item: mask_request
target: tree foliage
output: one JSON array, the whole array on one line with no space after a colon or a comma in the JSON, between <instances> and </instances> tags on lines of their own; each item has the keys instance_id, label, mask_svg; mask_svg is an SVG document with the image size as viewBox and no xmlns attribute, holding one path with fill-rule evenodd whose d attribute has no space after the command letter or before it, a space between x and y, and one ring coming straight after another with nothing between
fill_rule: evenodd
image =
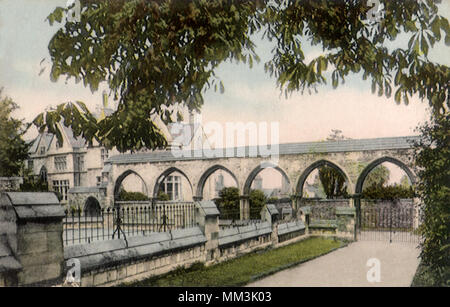
<instances>
[{"instance_id":1,"label":"tree foliage","mask_svg":"<svg viewBox=\"0 0 450 307\"><path fill-rule=\"evenodd\" d=\"M417 169L417 173L420 179L416 189L421 201L422 222L420 228L421 233L423 237L421 257L425 265L429 266L435 272L439 280L438 284L442 284L450 285L450 207L449 203L450 197L450 113L446 115L432 118L430 122L422 126L421 131L422 135L420 140L415 145L415 158Z\"/></svg>"},{"instance_id":2,"label":"tree foliage","mask_svg":"<svg viewBox=\"0 0 450 307\"><path fill-rule=\"evenodd\" d=\"M363 187L363 191L368 188L370 188L376 186L384 186L388 181L390 177L390 172L388 168L381 164L372 169L366 177L364 181Z\"/></svg>"},{"instance_id":3,"label":"tree foliage","mask_svg":"<svg viewBox=\"0 0 450 307\"><path fill-rule=\"evenodd\" d=\"M252 34L262 32L264 38L275 42L271 60L265 63L266 71L276 77L279 88L287 93L314 89L327 82L326 69L331 68L331 84L337 88L349 75L361 73L363 79L372 82L372 91L389 97L394 93L395 101L408 103L410 97L416 94L429 102L435 114L440 114L449 108L449 67L431 62L427 56L430 49L443 38L450 45L449 22L439 14L434 0L382 1L384 15L376 24L367 19L369 8L367 1L344 0L340 1L328 0L220 0L214 1L196 0L118 1L98 0L81 0L81 20L77 22L64 22L65 8L58 7L47 18L50 24L61 23L61 27L49 42L49 50L52 62L51 79L56 81L62 76L82 83L96 92L100 83L105 82L113 95L119 102L117 111L97 123L83 104L66 103L37 117L34 123L40 129L57 129L55 122L62 120L74 129L75 137L82 134L89 141L96 139L105 146L116 146L119 151L136 150L145 147L152 149L167 146L166 140L152 119L152 115L158 116L166 123L172 121L175 116L167 107L175 103L182 103L192 110L202 107L204 91L211 88L223 90L223 85L214 73L218 65L226 61L236 61L251 64L258 59ZM304 43L321 46L324 53L308 63L305 59L303 48ZM388 41L395 41L402 32L410 37L408 45L389 49L385 46Z\"/></svg>"},{"instance_id":4,"label":"tree foliage","mask_svg":"<svg viewBox=\"0 0 450 307\"><path fill-rule=\"evenodd\" d=\"M5 177L18 176L22 170L24 161L27 159L29 146L23 139L23 136L26 131L26 127L22 121L12 117L13 112L18 109L17 105L11 98L2 96L2 88L0 88L0 176Z\"/></svg>"},{"instance_id":5,"label":"tree foliage","mask_svg":"<svg viewBox=\"0 0 450 307\"><path fill-rule=\"evenodd\" d=\"M264 192L260 190L255 189L250 191L249 197L250 211L250 218L253 219L260 219L261 215L260 216L260 212L265 204L267 203L267 198L264 193Z\"/></svg>"},{"instance_id":6,"label":"tree foliage","mask_svg":"<svg viewBox=\"0 0 450 307\"><path fill-rule=\"evenodd\" d=\"M388 186L377 184L376 183L363 190L361 197L364 199L388 200L394 200L401 199L414 198L415 194L412 186L408 186L406 187L402 185L386 185Z\"/></svg>"},{"instance_id":7,"label":"tree foliage","mask_svg":"<svg viewBox=\"0 0 450 307\"><path fill-rule=\"evenodd\" d=\"M224 187L223 189L219 191L219 197L216 201L216 203L220 208L228 210L239 210L239 189L235 187Z\"/></svg>"},{"instance_id":8,"label":"tree foliage","mask_svg":"<svg viewBox=\"0 0 450 307\"><path fill-rule=\"evenodd\" d=\"M148 198L144 193L140 192L129 192L123 189L121 189L119 193L118 201L147 201L148 199Z\"/></svg>"},{"instance_id":9,"label":"tree foliage","mask_svg":"<svg viewBox=\"0 0 450 307\"><path fill-rule=\"evenodd\" d=\"M323 166L319 168L319 177L326 195L327 199L332 199L340 197L345 197L347 194L346 178L338 171L335 168L327 166Z\"/></svg>"}]
</instances>

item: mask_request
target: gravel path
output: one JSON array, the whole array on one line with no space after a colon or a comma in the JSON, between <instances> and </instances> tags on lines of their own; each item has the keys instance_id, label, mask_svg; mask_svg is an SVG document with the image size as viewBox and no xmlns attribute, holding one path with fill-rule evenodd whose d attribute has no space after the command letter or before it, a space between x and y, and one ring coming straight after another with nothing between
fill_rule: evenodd
<instances>
[{"instance_id":1,"label":"gravel path","mask_svg":"<svg viewBox=\"0 0 450 307\"><path fill-rule=\"evenodd\" d=\"M417 247L417 244L407 243L374 242L366 241L359 241L350 244L346 247L337 250L331 253L267 277L250 284L247 286L263 287L268 286L272 287L283 286L287 287L316 286L326 287L330 286L340 287L357 286L361 287L372 286L400 286L409 287L419 263L419 255L420 251ZM367 278L369 269L372 272L371 277L376 279L375 266L376 260L368 265L368 260L374 258L379 259L380 275L379 273L380 281L369 282Z\"/></svg>"}]
</instances>

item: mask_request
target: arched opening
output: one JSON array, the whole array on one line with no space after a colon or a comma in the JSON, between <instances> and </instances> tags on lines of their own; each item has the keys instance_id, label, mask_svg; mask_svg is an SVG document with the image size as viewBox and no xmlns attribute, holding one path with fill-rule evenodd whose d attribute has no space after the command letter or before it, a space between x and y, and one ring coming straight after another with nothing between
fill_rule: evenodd
<instances>
[{"instance_id":1,"label":"arched opening","mask_svg":"<svg viewBox=\"0 0 450 307\"><path fill-rule=\"evenodd\" d=\"M148 199L148 190L145 182L139 174L132 170L127 170L118 177L115 184L114 191L114 199L121 201L132 201L134 200L139 201Z\"/></svg>"},{"instance_id":2,"label":"arched opening","mask_svg":"<svg viewBox=\"0 0 450 307\"><path fill-rule=\"evenodd\" d=\"M206 200L210 200L218 198L220 192L223 188L230 187L234 187L239 188L239 184L237 178L231 171L224 167L220 165L214 165L204 172L201 177L197 186L197 196L202 199Z\"/></svg>"},{"instance_id":3,"label":"arched opening","mask_svg":"<svg viewBox=\"0 0 450 307\"><path fill-rule=\"evenodd\" d=\"M193 201L193 190L192 185L189 179L185 173L178 168L172 167L163 172L157 179L154 189L153 196L156 199L162 201Z\"/></svg>"},{"instance_id":4,"label":"arched opening","mask_svg":"<svg viewBox=\"0 0 450 307\"><path fill-rule=\"evenodd\" d=\"M350 195L349 187L350 183L348 178L344 171L337 165L327 160L319 160L310 165L301 175L297 184L296 193L301 196L299 202L299 207L309 206L311 209L310 220L332 220L336 219L336 207L350 207L349 193Z\"/></svg>"},{"instance_id":5,"label":"arched opening","mask_svg":"<svg viewBox=\"0 0 450 307\"><path fill-rule=\"evenodd\" d=\"M349 188L349 181L347 176L341 168L332 162L325 160L320 160L310 165L301 175L297 184L296 193L304 198L333 199L338 199L347 198L350 193Z\"/></svg>"},{"instance_id":6,"label":"arched opening","mask_svg":"<svg viewBox=\"0 0 450 307\"><path fill-rule=\"evenodd\" d=\"M101 214L101 207L97 199L96 198L91 196L86 200L83 211L84 211L84 216L100 216Z\"/></svg>"},{"instance_id":7,"label":"arched opening","mask_svg":"<svg viewBox=\"0 0 450 307\"><path fill-rule=\"evenodd\" d=\"M414 191L415 177L411 170L402 162L394 158L388 157L383 157L372 162L363 169L358 179L356 186L355 191L358 196L355 200L358 211L358 217L357 222L359 231L358 232L359 239L366 240L373 240L408 241L417 242L418 238L414 232L418 224L418 215L414 203Z\"/></svg>"},{"instance_id":8,"label":"arched opening","mask_svg":"<svg viewBox=\"0 0 450 307\"><path fill-rule=\"evenodd\" d=\"M414 186L415 184L415 177L412 171L404 163L397 159L390 157L383 157L372 162L363 169L358 179L355 189L355 194L361 194L364 189L368 189L370 186L377 185L381 186L392 185Z\"/></svg>"},{"instance_id":9,"label":"arched opening","mask_svg":"<svg viewBox=\"0 0 450 307\"><path fill-rule=\"evenodd\" d=\"M283 169L276 165L272 164L267 164L265 165L260 165L251 172L246 181L244 187L244 195L248 196L249 202L250 219L255 219L260 218L261 207L268 203L275 204L279 211L288 214L292 212L290 197L290 191L291 191L289 178ZM288 210L283 210L284 208Z\"/></svg>"}]
</instances>

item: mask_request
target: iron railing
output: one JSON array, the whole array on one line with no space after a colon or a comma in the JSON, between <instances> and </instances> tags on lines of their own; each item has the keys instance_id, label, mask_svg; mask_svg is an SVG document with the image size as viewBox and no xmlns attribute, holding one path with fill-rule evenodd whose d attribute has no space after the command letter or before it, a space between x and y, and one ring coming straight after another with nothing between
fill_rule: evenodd
<instances>
[{"instance_id":1,"label":"iron railing","mask_svg":"<svg viewBox=\"0 0 450 307\"><path fill-rule=\"evenodd\" d=\"M260 223L262 222L261 217L261 208L250 208L249 212L249 216L241 216L242 212L241 212L240 208L224 208L218 205L218 209L220 213L219 218L219 227L223 229L224 228L243 226Z\"/></svg>"},{"instance_id":2,"label":"iron railing","mask_svg":"<svg viewBox=\"0 0 450 307\"><path fill-rule=\"evenodd\" d=\"M88 243L100 240L107 240L119 238L125 239L132 236L145 236L157 232L163 232L192 227L196 227L195 208L194 202L163 202L159 203L141 202L116 202L115 206L96 210L92 210L84 212L79 209L72 209L66 210L66 215L63 221L63 239L65 245Z\"/></svg>"}]
</instances>

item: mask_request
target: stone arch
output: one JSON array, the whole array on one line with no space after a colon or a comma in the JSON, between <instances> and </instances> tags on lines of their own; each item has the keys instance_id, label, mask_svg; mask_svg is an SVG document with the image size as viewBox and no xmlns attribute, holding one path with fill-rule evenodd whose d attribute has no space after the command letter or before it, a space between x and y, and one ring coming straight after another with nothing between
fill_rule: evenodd
<instances>
[{"instance_id":1,"label":"stone arch","mask_svg":"<svg viewBox=\"0 0 450 307\"><path fill-rule=\"evenodd\" d=\"M145 188L145 193L148 197L148 188L146 183L142 177L135 171L130 169L125 171L116 179L114 186L114 200L116 200L117 199L119 194L120 188L124 179L131 174L133 174L137 176L141 179L144 184Z\"/></svg>"},{"instance_id":2,"label":"stone arch","mask_svg":"<svg viewBox=\"0 0 450 307\"><path fill-rule=\"evenodd\" d=\"M395 158L386 156L386 157L379 158L373 161L367 166L366 166L358 177L358 178L355 189L355 193L358 194L362 193L362 190L364 182L366 178L370 172L372 170L379 165L385 162L389 162L398 166L406 173L409 178L411 185L414 185L416 181L415 179L415 175L414 174L406 164L399 160Z\"/></svg>"},{"instance_id":3,"label":"stone arch","mask_svg":"<svg viewBox=\"0 0 450 307\"><path fill-rule=\"evenodd\" d=\"M192 196L194 196L194 190L191 182L188 176L181 170L175 167L171 167L167 169L157 177L153 191L153 197L156 198L158 197L159 190L161 182L162 182L171 174L175 172L177 172L181 174L188 182L190 186L192 192Z\"/></svg>"},{"instance_id":4,"label":"stone arch","mask_svg":"<svg viewBox=\"0 0 450 307\"><path fill-rule=\"evenodd\" d=\"M214 172L218 170L222 170L226 172L235 180L237 188L239 189L239 182L237 178L234 173L227 168L221 165L217 164L212 166L205 171L200 178L197 186L196 197L201 198L203 198L203 192L204 186L207 180Z\"/></svg>"},{"instance_id":5,"label":"stone arch","mask_svg":"<svg viewBox=\"0 0 450 307\"><path fill-rule=\"evenodd\" d=\"M99 202L95 197L91 196L90 196L86 199L83 210L85 216L96 216L100 215L101 207Z\"/></svg>"},{"instance_id":6,"label":"stone arch","mask_svg":"<svg viewBox=\"0 0 450 307\"><path fill-rule=\"evenodd\" d=\"M303 190L304 184L310 173L316 169L320 167L325 166L331 167L339 172L345 179L347 183L347 189L350 194L351 192L351 183L350 178L342 168L336 164L328 160L320 160L313 163L305 169L299 178L296 186L296 190L295 191L296 195L302 196L303 194Z\"/></svg>"},{"instance_id":7,"label":"stone arch","mask_svg":"<svg viewBox=\"0 0 450 307\"><path fill-rule=\"evenodd\" d=\"M277 165L273 163L269 162L265 162L261 164L260 164L251 171L247 178L243 187L243 195L249 195L250 193L251 186L253 182L253 181L259 173L263 170L267 168L271 168L276 170L281 173L281 175L287 180L289 187L289 191L290 189L291 183L289 177L285 171Z\"/></svg>"}]
</instances>

